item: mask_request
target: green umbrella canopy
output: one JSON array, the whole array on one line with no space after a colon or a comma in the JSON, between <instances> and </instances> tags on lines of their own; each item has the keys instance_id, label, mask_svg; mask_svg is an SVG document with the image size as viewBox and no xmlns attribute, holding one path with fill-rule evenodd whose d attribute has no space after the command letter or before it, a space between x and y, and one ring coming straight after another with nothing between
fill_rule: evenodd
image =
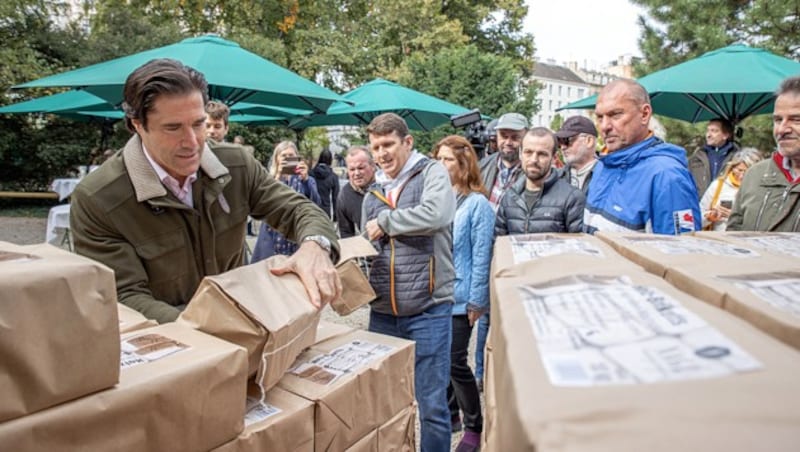
<instances>
[{"instance_id":1,"label":"green umbrella canopy","mask_svg":"<svg viewBox=\"0 0 800 452\"><path fill-rule=\"evenodd\" d=\"M100 98L84 91L67 91L62 93L45 96L5 106L0 109L0 114L48 113L55 114L72 119L87 121L94 117L99 118L122 119L124 115L122 111L114 109L112 105Z\"/></svg>"},{"instance_id":2,"label":"green umbrella canopy","mask_svg":"<svg viewBox=\"0 0 800 452\"><path fill-rule=\"evenodd\" d=\"M404 118L411 129L427 131L439 125L449 122L451 116L468 112L466 108L382 79L375 79L345 94L344 98L352 103L338 102L332 105L325 114L314 114L294 119L291 123L291 128L301 128L331 125L362 125L369 124L373 118L383 113L392 112Z\"/></svg>"},{"instance_id":3,"label":"green umbrella canopy","mask_svg":"<svg viewBox=\"0 0 800 452\"><path fill-rule=\"evenodd\" d=\"M751 115L771 113L774 105L774 93L781 81L788 77L800 74L800 63L771 53L764 50L743 45L732 45L706 53L699 57L653 73L638 79L650 94L654 113L691 122L705 121L719 117L725 118L735 124ZM596 95L564 106L558 110L595 108Z\"/></svg>"},{"instance_id":4,"label":"green umbrella canopy","mask_svg":"<svg viewBox=\"0 0 800 452\"><path fill-rule=\"evenodd\" d=\"M240 101L323 112L335 101L343 100L341 96L259 56L243 49L237 43L215 36L204 36L186 39L178 43L138 53L18 85L13 88L56 87L82 88L104 99L113 105L121 104L123 86L129 74L148 61L159 58L173 58L203 73L208 81L210 97L231 105Z\"/></svg>"},{"instance_id":5,"label":"green umbrella canopy","mask_svg":"<svg viewBox=\"0 0 800 452\"><path fill-rule=\"evenodd\" d=\"M560 111L570 109L593 109L595 106L597 98L597 94L592 95L568 104L563 106L556 109L556 111Z\"/></svg>"},{"instance_id":6,"label":"green umbrella canopy","mask_svg":"<svg viewBox=\"0 0 800 452\"><path fill-rule=\"evenodd\" d=\"M71 90L62 93L40 97L0 108L0 114L43 113L48 113L79 120L86 120L90 117L120 119L124 118L124 113L104 100L92 94L82 90ZM310 110L303 110L275 107L241 102L231 107L230 122L252 123L288 126L290 117L306 114L310 114Z\"/></svg>"}]
</instances>

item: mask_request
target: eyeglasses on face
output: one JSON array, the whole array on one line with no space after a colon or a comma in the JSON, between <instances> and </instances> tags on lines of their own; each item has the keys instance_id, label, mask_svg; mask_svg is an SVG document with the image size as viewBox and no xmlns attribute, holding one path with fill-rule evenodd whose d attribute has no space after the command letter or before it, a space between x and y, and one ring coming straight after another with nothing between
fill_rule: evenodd
<instances>
[{"instance_id":1,"label":"eyeglasses on face","mask_svg":"<svg viewBox=\"0 0 800 452\"><path fill-rule=\"evenodd\" d=\"M565 138L558 138L558 143L559 145L568 147L572 145L577 139L583 136L582 134L578 134L571 137Z\"/></svg>"}]
</instances>

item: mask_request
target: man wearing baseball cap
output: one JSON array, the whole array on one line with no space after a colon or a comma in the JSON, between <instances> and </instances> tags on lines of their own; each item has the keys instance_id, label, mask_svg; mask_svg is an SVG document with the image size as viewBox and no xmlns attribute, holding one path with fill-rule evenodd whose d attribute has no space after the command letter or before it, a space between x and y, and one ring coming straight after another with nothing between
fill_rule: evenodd
<instances>
[{"instance_id":1,"label":"man wearing baseball cap","mask_svg":"<svg viewBox=\"0 0 800 452\"><path fill-rule=\"evenodd\" d=\"M560 177L583 192L587 194L594 167L597 161L596 148L597 131L592 121L585 116L572 116L565 121L560 129L555 134L565 159L566 166L561 171Z\"/></svg>"},{"instance_id":2,"label":"man wearing baseball cap","mask_svg":"<svg viewBox=\"0 0 800 452\"><path fill-rule=\"evenodd\" d=\"M523 138L528 128L528 121L524 116L518 113L506 113L499 118L496 125L497 143L498 152L483 158L480 162L480 170L484 185L490 192L490 202L496 211L503 193L519 179L522 173L519 161L519 152Z\"/></svg>"}]
</instances>

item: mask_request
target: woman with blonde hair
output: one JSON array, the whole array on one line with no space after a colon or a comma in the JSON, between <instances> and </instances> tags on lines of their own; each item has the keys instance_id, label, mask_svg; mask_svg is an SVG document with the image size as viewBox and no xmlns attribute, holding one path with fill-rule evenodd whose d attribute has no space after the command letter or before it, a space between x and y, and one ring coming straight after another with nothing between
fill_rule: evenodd
<instances>
[{"instance_id":1,"label":"woman with blonde hair","mask_svg":"<svg viewBox=\"0 0 800 452\"><path fill-rule=\"evenodd\" d=\"M734 154L734 155L716 180L710 184L700 201L700 207L703 214L703 230L725 231L728 219L742 179L746 171L756 163L762 160L762 154L755 148L743 148Z\"/></svg>"},{"instance_id":2,"label":"woman with blonde hair","mask_svg":"<svg viewBox=\"0 0 800 452\"><path fill-rule=\"evenodd\" d=\"M480 397L475 377L467 361L469 343L473 325L489 308L489 274L494 236L495 214L488 200L488 192L482 183L476 154L470 143L462 136L452 135L441 139L434 147L433 156L443 164L448 171L457 201L457 208L453 224L453 260L456 274L452 314L451 381L448 391L453 431L460 430L461 424L459 409L464 415L463 425L465 432L455 451L459 452L476 451L479 447L483 421L481 413Z\"/></svg>"},{"instance_id":3,"label":"woman with blonde hair","mask_svg":"<svg viewBox=\"0 0 800 452\"><path fill-rule=\"evenodd\" d=\"M300 158L296 145L290 141L282 141L275 146L268 170L274 178L288 185L297 192L302 194L319 206L320 200L315 180L309 176L308 165ZM277 254L291 255L298 249L299 245L289 240L277 231L262 223L253 253L251 262L257 262Z\"/></svg>"}]
</instances>

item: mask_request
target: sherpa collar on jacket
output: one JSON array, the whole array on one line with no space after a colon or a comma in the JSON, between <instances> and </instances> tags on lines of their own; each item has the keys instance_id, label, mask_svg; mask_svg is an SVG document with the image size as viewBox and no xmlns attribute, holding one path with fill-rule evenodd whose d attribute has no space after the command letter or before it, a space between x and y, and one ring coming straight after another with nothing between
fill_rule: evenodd
<instances>
[{"instance_id":1,"label":"sherpa collar on jacket","mask_svg":"<svg viewBox=\"0 0 800 452\"><path fill-rule=\"evenodd\" d=\"M168 192L144 154L140 137L135 134L126 144L123 150L123 158L126 169L135 191L137 201L142 202L166 196ZM200 162L200 169L211 178L215 179L229 174L228 170L218 159L205 143Z\"/></svg>"}]
</instances>

